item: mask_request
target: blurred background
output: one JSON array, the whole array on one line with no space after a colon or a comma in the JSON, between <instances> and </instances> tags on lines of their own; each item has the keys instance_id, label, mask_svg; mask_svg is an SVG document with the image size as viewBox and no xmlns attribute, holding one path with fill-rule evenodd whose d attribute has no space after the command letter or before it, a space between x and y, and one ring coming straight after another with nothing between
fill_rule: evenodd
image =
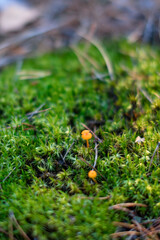
<instances>
[{"instance_id":1,"label":"blurred background","mask_svg":"<svg viewBox=\"0 0 160 240\"><path fill-rule=\"evenodd\" d=\"M106 0L27 0L0 0L0 66L1 68L11 63L35 54L40 54L44 52L47 52L53 49L71 45L77 43L83 35L89 38L95 38L107 40L114 38L126 38L132 42L140 41L145 43L156 44L159 42L160 32L160 0L114 0L112 1Z\"/></svg>"}]
</instances>

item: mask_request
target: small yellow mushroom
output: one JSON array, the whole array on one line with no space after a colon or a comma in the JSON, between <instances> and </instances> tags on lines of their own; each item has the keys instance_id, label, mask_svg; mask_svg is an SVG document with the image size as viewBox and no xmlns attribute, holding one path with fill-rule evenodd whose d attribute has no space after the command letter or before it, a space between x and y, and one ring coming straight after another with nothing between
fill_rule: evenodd
<instances>
[{"instance_id":1,"label":"small yellow mushroom","mask_svg":"<svg viewBox=\"0 0 160 240\"><path fill-rule=\"evenodd\" d=\"M96 171L92 170L91 169L88 173L88 177L92 179L96 184L98 182L94 179L98 176L97 175Z\"/></svg>"},{"instance_id":2,"label":"small yellow mushroom","mask_svg":"<svg viewBox=\"0 0 160 240\"><path fill-rule=\"evenodd\" d=\"M83 139L86 140L87 144L87 148L89 148L89 141L88 140L92 138L92 135L89 130L83 130L81 134Z\"/></svg>"},{"instance_id":3,"label":"small yellow mushroom","mask_svg":"<svg viewBox=\"0 0 160 240\"><path fill-rule=\"evenodd\" d=\"M91 178L96 178L97 176L97 175L96 171L92 170L91 169L88 173L88 177Z\"/></svg>"}]
</instances>

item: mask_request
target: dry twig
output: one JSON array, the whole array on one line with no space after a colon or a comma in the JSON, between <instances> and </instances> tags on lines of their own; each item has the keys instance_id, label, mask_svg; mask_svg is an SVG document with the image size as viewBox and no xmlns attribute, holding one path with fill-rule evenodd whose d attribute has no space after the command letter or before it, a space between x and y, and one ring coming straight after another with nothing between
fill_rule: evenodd
<instances>
[{"instance_id":1,"label":"dry twig","mask_svg":"<svg viewBox=\"0 0 160 240\"><path fill-rule=\"evenodd\" d=\"M10 237L8 232L7 232L3 229L0 227L0 232L4 234L9 237ZM18 240L15 238L13 238L13 240Z\"/></svg>"},{"instance_id":2,"label":"dry twig","mask_svg":"<svg viewBox=\"0 0 160 240\"><path fill-rule=\"evenodd\" d=\"M134 224L130 224L123 222L113 222L113 225L120 227L129 228L127 229L132 229L136 226Z\"/></svg>"},{"instance_id":3,"label":"dry twig","mask_svg":"<svg viewBox=\"0 0 160 240\"><path fill-rule=\"evenodd\" d=\"M16 168L15 166L12 171L4 178L2 182L5 182L6 180L12 173Z\"/></svg>"},{"instance_id":4,"label":"dry twig","mask_svg":"<svg viewBox=\"0 0 160 240\"><path fill-rule=\"evenodd\" d=\"M122 231L124 232L119 232L111 234L111 237L114 238L126 236L130 236L139 235L141 234L137 231Z\"/></svg>"},{"instance_id":5,"label":"dry twig","mask_svg":"<svg viewBox=\"0 0 160 240\"><path fill-rule=\"evenodd\" d=\"M118 210L129 213L132 217L134 214L135 216L134 211L130 210L127 208L116 205L114 206L109 207L110 210L115 209L113 210Z\"/></svg>"},{"instance_id":6,"label":"dry twig","mask_svg":"<svg viewBox=\"0 0 160 240\"><path fill-rule=\"evenodd\" d=\"M95 40L91 39L86 36L80 36L82 37L93 44L98 50L102 56L105 62L106 66L108 70L109 75L111 80L114 80L114 74L112 65L108 55L107 54L104 50L102 46Z\"/></svg>"},{"instance_id":7,"label":"dry twig","mask_svg":"<svg viewBox=\"0 0 160 240\"><path fill-rule=\"evenodd\" d=\"M118 207L116 206L125 207L147 207L147 205L146 204L136 203L119 203L121 204L117 204L110 207L111 208Z\"/></svg>"},{"instance_id":8,"label":"dry twig","mask_svg":"<svg viewBox=\"0 0 160 240\"><path fill-rule=\"evenodd\" d=\"M81 65L87 70L87 66L82 56L77 52L76 48L72 46L71 48L74 52L78 59Z\"/></svg>"},{"instance_id":9,"label":"dry twig","mask_svg":"<svg viewBox=\"0 0 160 240\"><path fill-rule=\"evenodd\" d=\"M137 225L137 228L141 234L142 236L147 235L149 231L143 226L135 220L132 220L132 221L135 225L136 227ZM134 228L135 228L135 227L134 226Z\"/></svg>"},{"instance_id":10,"label":"dry twig","mask_svg":"<svg viewBox=\"0 0 160 240\"><path fill-rule=\"evenodd\" d=\"M95 159L93 167L95 168L97 163L98 153L98 145L100 145L95 142L95 149L94 147L95 151Z\"/></svg>"},{"instance_id":11,"label":"dry twig","mask_svg":"<svg viewBox=\"0 0 160 240\"><path fill-rule=\"evenodd\" d=\"M160 147L160 143L159 141L155 149L150 162L149 170L149 172L153 161L153 159L156 153L156 151L158 155L159 145ZM157 157L159 158L159 154Z\"/></svg>"},{"instance_id":12,"label":"dry twig","mask_svg":"<svg viewBox=\"0 0 160 240\"><path fill-rule=\"evenodd\" d=\"M122 222L113 222L114 225L119 227L123 227L124 232L117 232L111 235L112 238L117 238L125 236L130 236L130 237L126 239L132 239L132 236L135 236L136 239L139 239L138 236L140 236L140 239L148 240L159 240L158 232L159 234L160 232L160 218L157 219L153 221L153 220L148 221L140 223L136 220L136 216L135 212L131 212L133 214L130 214L130 211L127 207L135 207L137 206L146 207L147 205L139 203L121 203L123 204L118 204L111 207L111 209L116 209L125 211L129 213L129 214L132 218L132 222L133 224ZM147 228L143 226L150 223L152 223L153 224L149 227ZM125 229L129 229L129 231L125 231Z\"/></svg>"},{"instance_id":13,"label":"dry twig","mask_svg":"<svg viewBox=\"0 0 160 240\"><path fill-rule=\"evenodd\" d=\"M154 102L152 100L146 91L139 87L139 89L149 102L152 104Z\"/></svg>"},{"instance_id":14,"label":"dry twig","mask_svg":"<svg viewBox=\"0 0 160 240\"><path fill-rule=\"evenodd\" d=\"M9 238L10 240L14 240L13 228L13 224L10 218L9 225Z\"/></svg>"},{"instance_id":15,"label":"dry twig","mask_svg":"<svg viewBox=\"0 0 160 240\"><path fill-rule=\"evenodd\" d=\"M99 69L100 69L100 67L98 63L93 59L87 55L87 54L83 52L83 53L80 51L75 47L70 47L73 49L77 56L79 56L82 60L84 58L85 59L92 65L96 68ZM83 64L84 66L84 61Z\"/></svg>"},{"instance_id":16,"label":"dry twig","mask_svg":"<svg viewBox=\"0 0 160 240\"><path fill-rule=\"evenodd\" d=\"M63 160L64 163L65 161L65 159L73 146L75 143L75 141L73 141L73 142L70 146L63 157L61 154L61 156Z\"/></svg>"},{"instance_id":17,"label":"dry twig","mask_svg":"<svg viewBox=\"0 0 160 240\"><path fill-rule=\"evenodd\" d=\"M19 231L22 236L25 240L31 240L24 231L19 224L16 218L15 217L14 213L12 212L10 212L10 218L11 220Z\"/></svg>"},{"instance_id":18,"label":"dry twig","mask_svg":"<svg viewBox=\"0 0 160 240\"><path fill-rule=\"evenodd\" d=\"M40 109L46 104L44 103L42 104L34 111L30 113L28 113L26 114L28 118L28 120L29 120L40 111ZM22 121L23 123L23 120Z\"/></svg>"}]
</instances>

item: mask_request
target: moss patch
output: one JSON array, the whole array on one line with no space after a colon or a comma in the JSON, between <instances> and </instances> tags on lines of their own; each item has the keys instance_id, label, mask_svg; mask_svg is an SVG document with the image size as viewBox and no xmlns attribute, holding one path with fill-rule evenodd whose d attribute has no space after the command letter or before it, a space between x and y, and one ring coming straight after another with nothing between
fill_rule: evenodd
<instances>
[{"instance_id":1,"label":"moss patch","mask_svg":"<svg viewBox=\"0 0 160 240\"><path fill-rule=\"evenodd\" d=\"M159 59L160 55L158 50L146 46L134 45L122 41L105 44L114 68L115 80L111 81L107 75L102 81L93 78L93 68L88 63L87 68L83 68L80 64L72 50L67 49L25 61L22 69L26 71L34 70L51 71L51 75L44 78L21 80L15 76L15 66L5 68L1 74L0 90L1 94L0 101L0 165L1 169L0 174L1 187L0 198L0 227L8 232L10 222L9 213L13 212L20 225L31 239L45 240L54 239L109 239L109 235L116 230L111 221L119 221L125 218L124 214L107 209L114 204L124 202L140 202L148 205L147 209L138 207L139 214L145 219L159 217L160 209L159 197L160 193L159 178L160 170L155 156L150 175L146 175L148 171L151 157L159 139L160 99L158 91L160 83L159 73L160 65ZM106 179L105 181L99 173L97 177L97 185L88 178L89 167L80 159L84 159L93 166L95 154L93 137L90 141L90 146L88 150L80 134L83 129L81 123L85 123L89 127L104 141L98 147L97 169ZM100 66L101 73L107 73L103 59L94 47L88 49L90 55ZM35 110L44 104L41 110L49 109L38 113L28 120L27 114ZM140 145L135 142L137 136L145 137L145 141ZM15 227L14 236L18 239L24 239ZM82 199L81 196L97 196L96 200ZM63 157L73 142L74 144L63 163ZM99 200L97 197L111 195L109 200ZM0 233L1 240L9 238L4 234ZM81 51L85 46L80 46Z\"/></svg>"}]
</instances>

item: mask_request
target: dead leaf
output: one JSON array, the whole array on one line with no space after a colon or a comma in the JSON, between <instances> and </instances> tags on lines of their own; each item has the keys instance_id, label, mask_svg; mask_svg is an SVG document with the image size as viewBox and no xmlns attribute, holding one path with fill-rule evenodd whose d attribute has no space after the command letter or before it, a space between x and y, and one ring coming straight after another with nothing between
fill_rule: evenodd
<instances>
[{"instance_id":1,"label":"dead leaf","mask_svg":"<svg viewBox=\"0 0 160 240\"><path fill-rule=\"evenodd\" d=\"M140 138L142 137L138 136L135 141L135 143L141 144L140 143L145 141L145 138Z\"/></svg>"},{"instance_id":2,"label":"dead leaf","mask_svg":"<svg viewBox=\"0 0 160 240\"><path fill-rule=\"evenodd\" d=\"M36 9L34 8L30 8L24 5L16 3L15 3L11 5L10 5L1 12L0 19L0 23L1 21L0 28L2 34L7 33L13 31L17 31L23 28L25 25L34 21L40 16L40 12Z\"/></svg>"}]
</instances>

